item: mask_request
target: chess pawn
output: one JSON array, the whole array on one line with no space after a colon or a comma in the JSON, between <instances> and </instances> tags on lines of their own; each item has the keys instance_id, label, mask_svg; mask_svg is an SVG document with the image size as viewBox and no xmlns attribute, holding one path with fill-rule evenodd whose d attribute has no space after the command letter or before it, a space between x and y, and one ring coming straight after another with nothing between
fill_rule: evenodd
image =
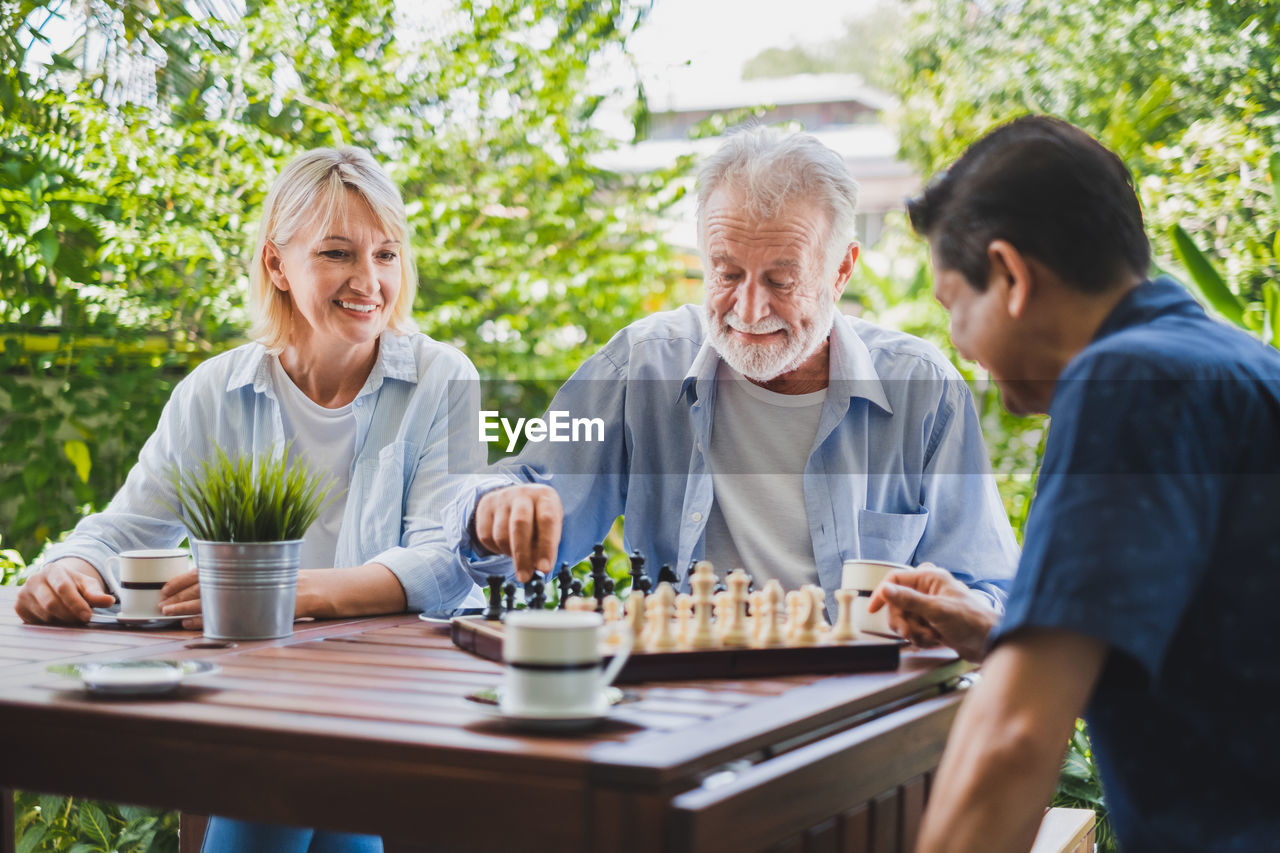
<instances>
[{"instance_id":1,"label":"chess pawn","mask_svg":"<svg viewBox=\"0 0 1280 853\"><path fill-rule=\"evenodd\" d=\"M634 649L644 648L646 623L645 619L646 613L645 605L646 593L642 590L633 590L629 595L625 603L626 619L632 635Z\"/></svg>"},{"instance_id":2,"label":"chess pawn","mask_svg":"<svg viewBox=\"0 0 1280 853\"><path fill-rule=\"evenodd\" d=\"M713 594L713 610L712 631L716 645L722 645L724 632L731 620L730 614L731 610L730 596L727 590L722 590Z\"/></svg>"},{"instance_id":3,"label":"chess pawn","mask_svg":"<svg viewBox=\"0 0 1280 853\"><path fill-rule=\"evenodd\" d=\"M602 612L603 618L606 623L618 622L622 617L622 607L621 602L616 595L610 595L603 599L603 605Z\"/></svg>"},{"instance_id":4,"label":"chess pawn","mask_svg":"<svg viewBox=\"0 0 1280 853\"><path fill-rule=\"evenodd\" d=\"M846 642L858 639L858 633L853 621L853 603L858 594L857 589L836 589L834 594L837 601L838 609L837 621L831 634L832 642Z\"/></svg>"},{"instance_id":5,"label":"chess pawn","mask_svg":"<svg viewBox=\"0 0 1280 853\"><path fill-rule=\"evenodd\" d=\"M782 628L784 593L780 582L776 579L772 579L766 585L763 592L765 597L761 616L766 620L764 626L760 632L759 644L766 647L780 645L786 641Z\"/></svg>"},{"instance_id":6,"label":"chess pawn","mask_svg":"<svg viewBox=\"0 0 1280 853\"><path fill-rule=\"evenodd\" d=\"M700 561L695 566L689 580L694 600L694 625L690 643L691 648L710 648L715 646L715 639L712 622L713 591L717 581L711 562Z\"/></svg>"},{"instance_id":7,"label":"chess pawn","mask_svg":"<svg viewBox=\"0 0 1280 853\"><path fill-rule=\"evenodd\" d=\"M673 627L673 616L675 593L670 584L660 584L653 596L654 611L649 615L654 621L649 648L654 651L670 651L675 649L677 644L676 637Z\"/></svg>"},{"instance_id":8,"label":"chess pawn","mask_svg":"<svg viewBox=\"0 0 1280 853\"><path fill-rule=\"evenodd\" d=\"M725 621L721 631L721 643L726 646L748 646L749 638L746 621L747 588L750 583L750 577L740 568L730 573L726 580L728 588Z\"/></svg>"},{"instance_id":9,"label":"chess pawn","mask_svg":"<svg viewBox=\"0 0 1280 853\"><path fill-rule=\"evenodd\" d=\"M677 622L677 642L680 648L685 649L690 647L692 640L692 631L694 599L692 595L682 592L675 597L675 607Z\"/></svg>"},{"instance_id":10,"label":"chess pawn","mask_svg":"<svg viewBox=\"0 0 1280 853\"><path fill-rule=\"evenodd\" d=\"M749 630L752 646L758 646L762 645L761 639L765 626L764 610L766 597L763 590L756 590L751 592L749 597L750 605Z\"/></svg>"}]
</instances>

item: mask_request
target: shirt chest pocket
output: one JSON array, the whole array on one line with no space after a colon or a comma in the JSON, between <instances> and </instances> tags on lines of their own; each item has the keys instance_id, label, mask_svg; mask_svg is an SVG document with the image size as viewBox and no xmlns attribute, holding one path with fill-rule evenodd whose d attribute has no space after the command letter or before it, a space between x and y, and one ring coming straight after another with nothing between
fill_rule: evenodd
<instances>
[{"instance_id":1,"label":"shirt chest pocket","mask_svg":"<svg viewBox=\"0 0 1280 853\"><path fill-rule=\"evenodd\" d=\"M909 514L877 512L863 509L858 511L858 534L861 558L886 561L914 565L914 556L927 525L928 510L922 508L921 512Z\"/></svg>"},{"instance_id":2,"label":"shirt chest pocket","mask_svg":"<svg viewBox=\"0 0 1280 853\"><path fill-rule=\"evenodd\" d=\"M359 517L360 521L359 539L363 559L399 544L408 490L416 466L417 446L409 442L394 442L381 448L376 457L359 460L356 469L357 482L353 483L350 498L360 501Z\"/></svg>"}]
</instances>

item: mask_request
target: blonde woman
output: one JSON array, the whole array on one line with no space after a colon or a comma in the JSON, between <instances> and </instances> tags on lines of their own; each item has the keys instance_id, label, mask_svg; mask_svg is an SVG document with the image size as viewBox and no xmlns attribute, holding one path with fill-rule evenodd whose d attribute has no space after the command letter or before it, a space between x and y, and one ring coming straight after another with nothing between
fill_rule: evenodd
<instances>
[{"instance_id":1,"label":"blonde woman","mask_svg":"<svg viewBox=\"0 0 1280 853\"><path fill-rule=\"evenodd\" d=\"M461 474L485 464L477 442L455 442L466 458L449 458L448 421L465 422L478 375L462 353L414 331L410 317L417 284L400 192L365 150L346 148L306 151L283 170L267 197L249 277L254 342L208 360L179 383L121 490L104 511L84 518L66 541L50 548L45 565L23 586L15 609L26 622L84 623L96 607L110 606L117 584L106 568L109 556L127 549L173 547L188 533L169 507L175 504L169 470L199 464L218 446L232 453L288 452L335 479L337 497L304 536L296 615L334 617L414 610L443 613L484 602L455 551L444 541L436 510L450 501ZM205 850L380 850L377 839L213 820ZM200 627L200 590L194 570L168 583L161 608L190 628Z\"/></svg>"}]
</instances>

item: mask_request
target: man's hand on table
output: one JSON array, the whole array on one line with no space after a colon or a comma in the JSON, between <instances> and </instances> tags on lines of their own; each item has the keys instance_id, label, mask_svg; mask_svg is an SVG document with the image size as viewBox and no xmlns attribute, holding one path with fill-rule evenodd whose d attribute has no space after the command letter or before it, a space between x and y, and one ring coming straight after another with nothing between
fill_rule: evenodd
<instances>
[{"instance_id":1,"label":"man's hand on table","mask_svg":"<svg viewBox=\"0 0 1280 853\"><path fill-rule=\"evenodd\" d=\"M182 623L183 629L194 630L202 629L200 590L197 569L192 569L169 580L161 590L161 597L159 604L160 611L167 616L187 616Z\"/></svg>"},{"instance_id":2,"label":"man's hand on table","mask_svg":"<svg viewBox=\"0 0 1280 853\"><path fill-rule=\"evenodd\" d=\"M527 582L536 570L548 575L552 572L560 541L563 516L563 507L557 492L551 487L543 485L514 485L486 493L477 503L472 528L476 544L492 553L508 555L513 558L516 577L520 582Z\"/></svg>"},{"instance_id":3,"label":"man's hand on table","mask_svg":"<svg viewBox=\"0 0 1280 853\"><path fill-rule=\"evenodd\" d=\"M108 607L115 602L114 596L108 591L102 578L92 564L80 558L68 557L47 564L28 578L19 591L14 609L24 622L37 624L48 623L80 624L88 622L93 614L92 607Z\"/></svg>"},{"instance_id":4,"label":"man's hand on table","mask_svg":"<svg viewBox=\"0 0 1280 853\"><path fill-rule=\"evenodd\" d=\"M889 622L892 629L919 647L946 645L968 660L980 661L985 654L987 637L999 618L998 613L975 596L968 587L944 569L926 563L914 569L891 571L873 593L867 610L875 613L882 607L889 607Z\"/></svg>"}]
</instances>

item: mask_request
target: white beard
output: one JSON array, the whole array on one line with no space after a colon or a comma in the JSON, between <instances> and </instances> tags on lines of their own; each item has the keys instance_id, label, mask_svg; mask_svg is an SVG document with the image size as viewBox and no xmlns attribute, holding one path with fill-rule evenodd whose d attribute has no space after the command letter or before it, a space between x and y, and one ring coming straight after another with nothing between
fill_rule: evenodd
<instances>
[{"instance_id":1,"label":"white beard","mask_svg":"<svg viewBox=\"0 0 1280 853\"><path fill-rule=\"evenodd\" d=\"M835 311L834 300L824 299L819 302L818 314L809 323L801 325L798 330L775 316L754 324L743 323L732 310L719 319L707 312L708 335L712 345L720 356L729 366L749 379L761 383L768 382L799 367L819 349L830 333ZM780 330L785 332L783 339L776 343L744 343L731 335L730 328L753 334L765 334Z\"/></svg>"}]
</instances>

